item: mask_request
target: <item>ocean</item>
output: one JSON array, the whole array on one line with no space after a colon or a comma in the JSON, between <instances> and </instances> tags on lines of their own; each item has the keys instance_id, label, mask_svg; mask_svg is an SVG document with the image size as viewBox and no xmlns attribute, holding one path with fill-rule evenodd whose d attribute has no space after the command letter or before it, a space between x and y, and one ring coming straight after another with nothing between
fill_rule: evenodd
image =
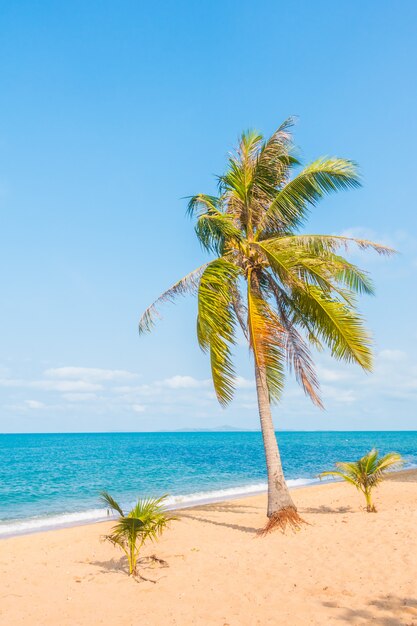
<instances>
[{"instance_id":1,"label":"ocean","mask_svg":"<svg viewBox=\"0 0 417 626\"><path fill-rule=\"evenodd\" d=\"M168 494L168 505L179 507L266 491L266 473L261 434L256 432L159 432L151 433L24 434L0 434L0 537L104 520L108 514L99 499L99 492L106 489L125 507L130 507L138 496ZM319 472L332 468L335 461L357 459L375 446L382 454L391 451L401 452L410 467L417 466L417 431L343 432L277 432L286 477L290 486L300 486L315 482Z\"/></svg>"}]
</instances>

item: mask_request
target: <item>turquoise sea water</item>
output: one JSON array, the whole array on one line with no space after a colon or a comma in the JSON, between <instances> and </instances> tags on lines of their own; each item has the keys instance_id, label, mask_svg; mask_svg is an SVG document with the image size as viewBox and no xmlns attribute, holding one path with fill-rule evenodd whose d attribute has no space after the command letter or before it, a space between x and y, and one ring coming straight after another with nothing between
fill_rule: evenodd
<instances>
[{"instance_id":1,"label":"turquoise sea water","mask_svg":"<svg viewBox=\"0 0 417 626\"><path fill-rule=\"evenodd\" d=\"M117 433L0 435L0 536L104 519L107 513L100 505L98 495L101 490L108 490L125 506L129 506L138 496L170 494L170 504L184 506L199 502L264 491L266 477L261 434L257 432L170 433ZM331 468L336 460L354 460L376 446L382 452L399 451L410 466L417 465L417 431L407 432L279 432L278 436L285 472L290 485L303 485L315 480L318 472Z\"/></svg>"}]
</instances>

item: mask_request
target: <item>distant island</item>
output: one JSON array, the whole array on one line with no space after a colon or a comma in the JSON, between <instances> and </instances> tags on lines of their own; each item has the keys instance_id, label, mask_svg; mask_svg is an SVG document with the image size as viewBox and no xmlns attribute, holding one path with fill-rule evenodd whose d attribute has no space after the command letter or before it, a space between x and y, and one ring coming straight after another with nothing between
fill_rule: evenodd
<instances>
[{"instance_id":1,"label":"distant island","mask_svg":"<svg viewBox=\"0 0 417 626\"><path fill-rule=\"evenodd\" d=\"M244 432L250 430L255 430L253 429L248 429L230 426L231 425L223 425L218 427L210 428L183 428L175 430L174 432L232 432L237 431Z\"/></svg>"}]
</instances>

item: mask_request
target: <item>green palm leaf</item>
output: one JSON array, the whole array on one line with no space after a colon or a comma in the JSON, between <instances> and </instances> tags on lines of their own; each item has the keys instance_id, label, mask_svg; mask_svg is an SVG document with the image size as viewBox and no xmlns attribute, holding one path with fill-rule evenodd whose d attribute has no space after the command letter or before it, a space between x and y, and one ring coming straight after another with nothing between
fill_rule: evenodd
<instances>
[{"instance_id":1,"label":"green palm leaf","mask_svg":"<svg viewBox=\"0 0 417 626\"><path fill-rule=\"evenodd\" d=\"M230 346L235 343L235 331L236 317L233 305L237 288L237 280L240 273L239 268L225 259L217 259L208 265L201 277L198 293L198 309L197 328L198 340L201 348L210 353L212 375L215 391L220 403L224 405L232 399L234 387L235 376L231 358Z\"/></svg>"},{"instance_id":2,"label":"green palm leaf","mask_svg":"<svg viewBox=\"0 0 417 626\"><path fill-rule=\"evenodd\" d=\"M108 492L104 491L100 493L100 498L103 503L107 504L110 509L117 512L118 512L123 518L124 514L120 506L113 498Z\"/></svg>"},{"instance_id":3,"label":"green palm leaf","mask_svg":"<svg viewBox=\"0 0 417 626\"><path fill-rule=\"evenodd\" d=\"M306 290L293 292L293 300L297 306L313 324L318 335L330 349L333 356L340 360L359 363L364 370L371 370L372 366L371 340L369 334L364 327L361 317L355 312L353 308L342 302L331 297L317 287L311 286Z\"/></svg>"},{"instance_id":4,"label":"green palm leaf","mask_svg":"<svg viewBox=\"0 0 417 626\"><path fill-rule=\"evenodd\" d=\"M284 352L284 333L278 317L269 305L267 301L262 298L258 283L257 277L250 273L248 277L248 324L250 343L256 365L260 371L265 371L269 394L271 401L278 401L283 391L285 375L284 368L285 357Z\"/></svg>"},{"instance_id":5,"label":"green palm leaf","mask_svg":"<svg viewBox=\"0 0 417 626\"><path fill-rule=\"evenodd\" d=\"M399 453L391 452L380 458L377 449L373 449L361 458L353 462L336 462L337 470L333 470L322 472L319 476L320 478L327 477L339 478L354 485L357 489L363 493L366 499L367 509L368 512L375 512L376 510L372 502L371 492L384 478L386 474L389 470L397 469L403 465L403 459Z\"/></svg>"},{"instance_id":6,"label":"green palm leaf","mask_svg":"<svg viewBox=\"0 0 417 626\"><path fill-rule=\"evenodd\" d=\"M297 228L305 221L309 206L314 206L323 196L336 191L360 186L356 165L351 161L344 159L323 157L310 164L276 193L275 197L266 211L258 226L258 238L261 239L269 236L270 231L279 231L290 228Z\"/></svg>"},{"instance_id":7,"label":"green palm leaf","mask_svg":"<svg viewBox=\"0 0 417 626\"><path fill-rule=\"evenodd\" d=\"M166 302L173 302L177 296L193 293L197 291L201 276L208 264L207 262L195 270L191 272L186 276L178 281L161 295L152 305L145 310L139 322L139 333L142 334L151 330L155 322L155 318L160 317L159 310L159 306Z\"/></svg>"}]
</instances>

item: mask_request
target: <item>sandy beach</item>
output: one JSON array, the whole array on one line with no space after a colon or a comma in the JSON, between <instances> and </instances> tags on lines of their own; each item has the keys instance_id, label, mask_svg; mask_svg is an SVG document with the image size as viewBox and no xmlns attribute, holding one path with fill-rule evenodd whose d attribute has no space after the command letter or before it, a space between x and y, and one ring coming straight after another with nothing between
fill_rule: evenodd
<instances>
[{"instance_id":1,"label":"sandy beach","mask_svg":"<svg viewBox=\"0 0 417 626\"><path fill-rule=\"evenodd\" d=\"M287 624L376 624L389 626L417 624L417 469L392 475L376 492L377 514L365 514L360 494L348 485L337 483L319 485L295 490L294 497L302 515L308 523L300 532L275 533L260 539L255 534L264 522L265 496L258 496L183 510L159 543L145 547L140 571L144 579L137 581L126 576L126 564L119 551L99 539L110 527L109 522L5 539L0 542L0 623L9 626L24 624L90 626L94 624L125 626L136 624L143 626L177 625L256 626ZM154 554L160 561L149 561Z\"/></svg>"}]
</instances>

